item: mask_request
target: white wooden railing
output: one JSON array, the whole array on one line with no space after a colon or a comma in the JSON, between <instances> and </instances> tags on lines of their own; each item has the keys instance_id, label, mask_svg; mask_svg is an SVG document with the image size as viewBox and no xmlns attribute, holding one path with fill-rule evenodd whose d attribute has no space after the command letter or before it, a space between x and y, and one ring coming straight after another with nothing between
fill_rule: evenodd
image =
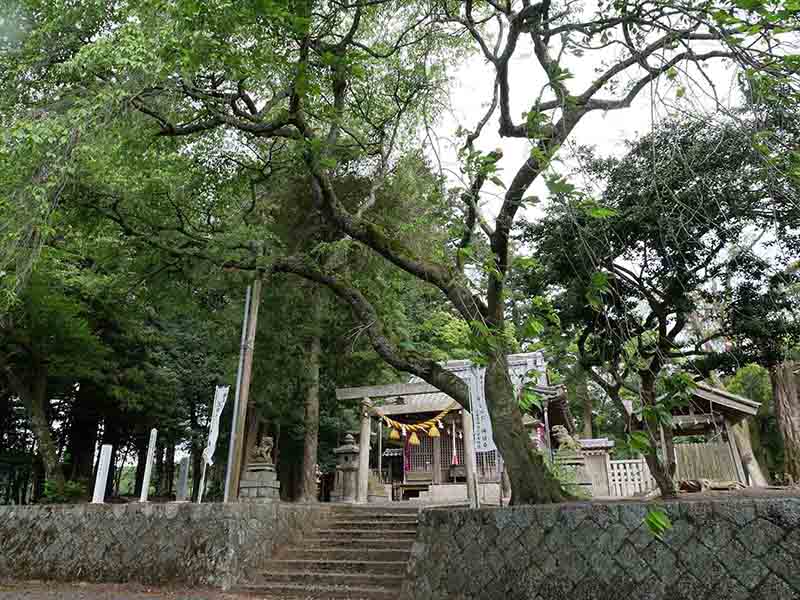
<instances>
[{"instance_id":1,"label":"white wooden railing","mask_svg":"<svg viewBox=\"0 0 800 600\"><path fill-rule=\"evenodd\" d=\"M608 460L609 488L612 496L621 497L628 497L646 493L656 488L657 484L650 474L648 466L644 458L628 460Z\"/></svg>"}]
</instances>

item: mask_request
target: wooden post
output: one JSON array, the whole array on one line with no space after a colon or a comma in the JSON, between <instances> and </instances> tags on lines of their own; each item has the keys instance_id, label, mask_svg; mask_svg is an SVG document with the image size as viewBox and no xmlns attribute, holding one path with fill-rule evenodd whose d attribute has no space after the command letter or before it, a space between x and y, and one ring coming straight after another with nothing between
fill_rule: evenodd
<instances>
[{"instance_id":1,"label":"wooden post","mask_svg":"<svg viewBox=\"0 0 800 600\"><path fill-rule=\"evenodd\" d=\"M240 354L236 382L234 401L233 414L231 426L231 437L229 441L228 457L223 501L229 503L234 461L237 423L239 408L239 398L241 390L241 385L244 357L247 345L247 335L250 312L252 286L248 286L246 292L245 304L240 343Z\"/></svg>"},{"instance_id":2,"label":"wooden post","mask_svg":"<svg viewBox=\"0 0 800 600\"><path fill-rule=\"evenodd\" d=\"M379 483L383 484L384 483L382 475L382 445L383 423L382 419L378 419L378 438L377 442L378 446L378 455L377 459L378 475Z\"/></svg>"},{"instance_id":3,"label":"wooden post","mask_svg":"<svg viewBox=\"0 0 800 600\"><path fill-rule=\"evenodd\" d=\"M358 487L356 499L356 503L366 503L368 499L369 461L371 426L369 412L371 405L370 398L364 398L361 407L361 427L360 431L359 444Z\"/></svg>"},{"instance_id":4,"label":"wooden post","mask_svg":"<svg viewBox=\"0 0 800 600\"><path fill-rule=\"evenodd\" d=\"M462 412L462 423L464 447L464 460L467 484L468 498L471 507L475 508L479 507L477 473L477 468L473 434L473 424L470 412L464 409Z\"/></svg>"},{"instance_id":5,"label":"wooden post","mask_svg":"<svg viewBox=\"0 0 800 600\"><path fill-rule=\"evenodd\" d=\"M433 463L432 484L442 484L441 446L441 438L439 437L432 438L433 444Z\"/></svg>"},{"instance_id":6,"label":"wooden post","mask_svg":"<svg viewBox=\"0 0 800 600\"><path fill-rule=\"evenodd\" d=\"M231 478L229 493L229 498L238 500L243 457L243 449L245 441L245 430L248 407L251 376L261 288L261 280L257 278L254 282L252 288L252 295L247 326L247 333L242 365L242 376L238 407L238 412L235 417L235 427L236 435L233 460L231 467Z\"/></svg>"},{"instance_id":7,"label":"wooden post","mask_svg":"<svg viewBox=\"0 0 800 600\"><path fill-rule=\"evenodd\" d=\"M728 442L730 452L737 476L739 482L746 486L749 484L746 478L742 461L736 443L732 428L727 417L724 421L724 426L725 432Z\"/></svg>"}]
</instances>

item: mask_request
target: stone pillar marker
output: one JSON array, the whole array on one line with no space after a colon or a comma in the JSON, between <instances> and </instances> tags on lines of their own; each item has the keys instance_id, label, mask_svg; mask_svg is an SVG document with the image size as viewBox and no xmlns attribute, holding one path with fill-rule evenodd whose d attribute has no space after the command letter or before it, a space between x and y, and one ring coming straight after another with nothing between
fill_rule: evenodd
<instances>
[{"instance_id":1,"label":"stone pillar marker","mask_svg":"<svg viewBox=\"0 0 800 600\"><path fill-rule=\"evenodd\" d=\"M155 452L157 433L157 429L152 428L150 434L147 456L139 502L147 502L148 498L150 482L151 478L153 461Z\"/></svg>"},{"instance_id":2,"label":"stone pillar marker","mask_svg":"<svg viewBox=\"0 0 800 600\"><path fill-rule=\"evenodd\" d=\"M477 467L474 442L472 417L468 411L464 409L462 412L462 422L464 449L464 460L467 484L467 490L469 502L471 507L478 507L477 488Z\"/></svg>"},{"instance_id":3,"label":"stone pillar marker","mask_svg":"<svg viewBox=\"0 0 800 600\"><path fill-rule=\"evenodd\" d=\"M359 443L358 485L358 489L356 503L366 503L368 499L369 465L369 458L371 430L371 418L369 412L372 407L371 402L369 398L364 398L361 407L361 423Z\"/></svg>"},{"instance_id":4,"label":"stone pillar marker","mask_svg":"<svg viewBox=\"0 0 800 600\"><path fill-rule=\"evenodd\" d=\"M189 499L188 481L189 463L189 457L185 457L181 459L180 466L176 501L185 502Z\"/></svg>"},{"instance_id":5,"label":"stone pillar marker","mask_svg":"<svg viewBox=\"0 0 800 600\"><path fill-rule=\"evenodd\" d=\"M112 451L112 446L108 444L104 444L101 448L97 474L94 489L92 503L104 503L105 494L109 470Z\"/></svg>"}]
</instances>

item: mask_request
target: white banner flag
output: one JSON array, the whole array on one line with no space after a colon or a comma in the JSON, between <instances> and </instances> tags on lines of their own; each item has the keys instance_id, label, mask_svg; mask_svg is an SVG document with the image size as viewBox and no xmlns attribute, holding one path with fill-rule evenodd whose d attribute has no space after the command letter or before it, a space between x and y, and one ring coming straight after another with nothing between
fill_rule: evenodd
<instances>
[{"instance_id":1,"label":"white banner flag","mask_svg":"<svg viewBox=\"0 0 800 600\"><path fill-rule=\"evenodd\" d=\"M473 423L473 427L474 447L476 452L488 452L497 450L493 437L491 418L487 407L483 383L484 375L484 371L473 366L473 376L470 381L471 403L471 412Z\"/></svg>"},{"instance_id":2,"label":"white banner flag","mask_svg":"<svg viewBox=\"0 0 800 600\"><path fill-rule=\"evenodd\" d=\"M224 408L228 395L230 386L217 386L216 388L213 409L209 425L209 434L206 447L203 451L203 457L206 464L213 465L213 458L219 433L219 426L220 418Z\"/></svg>"}]
</instances>

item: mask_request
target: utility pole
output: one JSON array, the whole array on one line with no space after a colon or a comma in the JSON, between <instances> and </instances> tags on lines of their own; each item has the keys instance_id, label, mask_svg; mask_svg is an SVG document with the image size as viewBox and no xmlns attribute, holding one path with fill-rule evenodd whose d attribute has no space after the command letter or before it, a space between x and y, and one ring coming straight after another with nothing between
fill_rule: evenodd
<instances>
[{"instance_id":1,"label":"utility pole","mask_svg":"<svg viewBox=\"0 0 800 600\"><path fill-rule=\"evenodd\" d=\"M246 431L246 418L248 410L250 385L259 306L260 302L261 278L256 278L252 286L252 290L247 318L246 332L241 361L241 376L235 409L234 420L232 432L234 434L232 442L233 450L229 455L228 474L228 480L226 484L226 501L233 501L239 498L239 488Z\"/></svg>"},{"instance_id":2,"label":"utility pole","mask_svg":"<svg viewBox=\"0 0 800 600\"><path fill-rule=\"evenodd\" d=\"M235 449L237 419L243 367L244 356L247 345L247 334L250 309L252 286L247 286L246 293L240 343L240 354L238 364L236 381L234 393L234 401L231 424L231 434L229 442L228 454L224 492L224 502L229 502L230 496L231 479L233 475L233 469Z\"/></svg>"}]
</instances>

